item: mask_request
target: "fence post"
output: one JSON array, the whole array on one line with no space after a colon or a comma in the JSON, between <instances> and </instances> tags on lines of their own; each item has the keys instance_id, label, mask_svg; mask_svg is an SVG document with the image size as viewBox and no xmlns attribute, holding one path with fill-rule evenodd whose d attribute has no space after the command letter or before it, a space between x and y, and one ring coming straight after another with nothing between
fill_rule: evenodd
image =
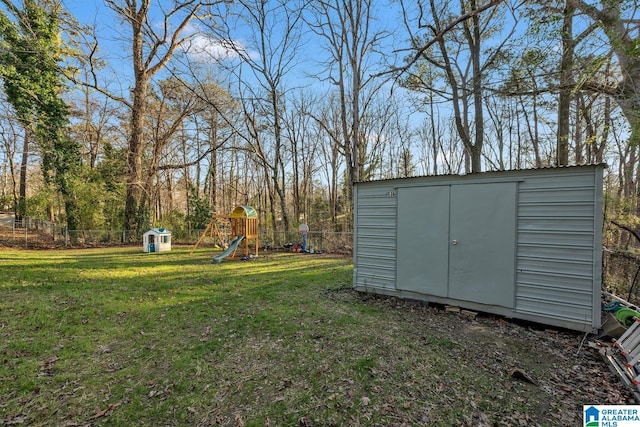
<instances>
[{"instance_id":1,"label":"fence post","mask_svg":"<svg viewBox=\"0 0 640 427\"><path fill-rule=\"evenodd\" d=\"M69 231L67 227L64 228L65 236L65 246L68 246L69 244Z\"/></svg>"}]
</instances>

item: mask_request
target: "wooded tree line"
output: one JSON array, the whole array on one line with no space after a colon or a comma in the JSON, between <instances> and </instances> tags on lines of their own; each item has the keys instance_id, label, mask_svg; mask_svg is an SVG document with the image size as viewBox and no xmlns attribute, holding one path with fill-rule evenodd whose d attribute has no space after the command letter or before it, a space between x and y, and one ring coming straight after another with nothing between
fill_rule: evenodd
<instances>
[{"instance_id":1,"label":"wooded tree line","mask_svg":"<svg viewBox=\"0 0 640 427\"><path fill-rule=\"evenodd\" d=\"M606 190L622 214L637 214L640 122L640 47L638 6L635 1L535 0L520 2L505 0L391 0L267 0L201 1L103 0L99 22L81 22L57 0L0 0L0 76L4 87L0 123L2 170L0 174L1 205L20 215L44 216L65 222L70 229L123 229L139 233L156 224L177 230L204 228L214 213L228 213L239 203L256 207L263 227L288 232L304 221L317 230L348 230L351 226L352 184L362 180L606 162L610 165Z\"/></svg>"}]
</instances>

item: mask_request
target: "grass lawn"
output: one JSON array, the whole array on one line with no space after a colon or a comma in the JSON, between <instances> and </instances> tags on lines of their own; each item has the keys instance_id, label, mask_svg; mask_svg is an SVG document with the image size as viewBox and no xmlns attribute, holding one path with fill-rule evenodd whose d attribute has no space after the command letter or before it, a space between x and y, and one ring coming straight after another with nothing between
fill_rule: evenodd
<instances>
[{"instance_id":1,"label":"grass lawn","mask_svg":"<svg viewBox=\"0 0 640 427\"><path fill-rule=\"evenodd\" d=\"M351 291L352 259L324 255L270 254L248 262L228 261L213 266L211 249L199 249L189 256L190 248L175 248L169 253L145 254L138 248L32 251L0 249L0 425L68 426L103 425L126 426L196 426L219 425L245 426L446 425L581 425L583 404L624 403L625 395L606 388L612 379L603 364L588 352L573 356L582 336L564 332L549 333L491 317L470 319L418 304L362 295ZM513 377L513 368L525 372L537 381L534 385Z\"/></svg>"}]
</instances>

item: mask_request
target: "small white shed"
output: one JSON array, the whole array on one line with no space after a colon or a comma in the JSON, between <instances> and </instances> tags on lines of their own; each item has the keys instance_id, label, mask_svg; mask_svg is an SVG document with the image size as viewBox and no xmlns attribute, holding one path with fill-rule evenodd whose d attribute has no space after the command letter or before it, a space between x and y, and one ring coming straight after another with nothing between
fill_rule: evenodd
<instances>
[{"instance_id":1,"label":"small white shed","mask_svg":"<svg viewBox=\"0 0 640 427\"><path fill-rule=\"evenodd\" d=\"M171 231L164 228L154 228L149 230L143 234L143 251L146 253L169 251L171 250Z\"/></svg>"}]
</instances>

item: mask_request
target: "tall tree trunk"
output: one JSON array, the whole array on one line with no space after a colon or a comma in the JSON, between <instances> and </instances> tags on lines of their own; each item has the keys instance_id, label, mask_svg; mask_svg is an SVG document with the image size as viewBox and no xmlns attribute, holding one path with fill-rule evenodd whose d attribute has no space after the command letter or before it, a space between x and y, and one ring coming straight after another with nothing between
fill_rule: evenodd
<instances>
[{"instance_id":1,"label":"tall tree trunk","mask_svg":"<svg viewBox=\"0 0 640 427\"><path fill-rule=\"evenodd\" d=\"M480 19L479 14L474 14L472 18L472 31L467 32L468 43L471 49L473 73L473 91L474 107L475 127L474 144L470 147L471 157L472 172L482 172L482 167L481 160L484 137L484 116L483 83L483 72L481 62L481 42ZM471 0L471 10L477 10L477 5L475 0Z\"/></svg>"},{"instance_id":2,"label":"tall tree trunk","mask_svg":"<svg viewBox=\"0 0 640 427\"><path fill-rule=\"evenodd\" d=\"M575 43L573 39L573 20L575 12L575 8L568 1L563 14L562 41L562 54L560 68L558 115L557 150L557 166L569 165L570 114L571 98L574 83L573 79L574 51Z\"/></svg>"},{"instance_id":3,"label":"tall tree trunk","mask_svg":"<svg viewBox=\"0 0 640 427\"><path fill-rule=\"evenodd\" d=\"M290 223L286 200L286 194L284 165L282 157L282 135L281 112L278 103L279 99L276 87L271 87L270 99L274 121L274 135L275 145L274 149L275 163L272 167L273 186L280 200L280 207L283 223L283 228L285 233L290 232Z\"/></svg>"},{"instance_id":4,"label":"tall tree trunk","mask_svg":"<svg viewBox=\"0 0 640 427\"><path fill-rule=\"evenodd\" d=\"M160 25L150 24L148 20L152 1L148 0L105 0L106 4L131 26L131 49L134 83L132 90L132 102L130 103L122 98L116 98L132 109L131 113L128 146L124 224L125 230L132 232L129 237L134 233L139 232L147 219L146 202L142 184L142 154L145 141L144 134L147 95L150 79L165 68L175 52L190 36L180 37L182 33L204 4L196 1L175 2L165 10L160 9L153 17L162 21ZM154 32L157 27L159 33Z\"/></svg>"},{"instance_id":5,"label":"tall tree trunk","mask_svg":"<svg viewBox=\"0 0 640 427\"><path fill-rule=\"evenodd\" d=\"M128 148L125 207L125 230L136 231L141 231L144 215L144 204L142 200L142 156L144 144L144 130L146 107L146 99L148 88L149 78L143 57L143 30L149 6L148 0L145 0L140 10L135 10L135 3L132 7L132 15L129 19L133 29L132 46L133 69L135 83L132 93L133 100L130 123L130 132Z\"/></svg>"},{"instance_id":6,"label":"tall tree trunk","mask_svg":"<svg viewBox=\"0 0 640 427\"><path fill-rule=\"evenodd\" d=\"M210 144L212 148L211 151L209 173L209 197L210 205L214 214L218 214L218 193L217 195L218 181L217 179L218 175L217 169L218 157L218 137L217 120L212 119L211 127Z\"/></svg>"},{"instance_id":7,"label":"tall tree trunk","mask_svg":"<svg viewBox=\"0 0 640 427\"><path fill-rule=\"evenodd\" d=\"M595 163L602 163L604 160L604 151L607 145L609 137L609 133L611 128L611 98L607 97L605 100L604 111L604 115L603 119L604 123L603 129L599 145L596 138L594 141L595 151Z\"/></svg>"},{"instance_id":8,"label":"tall tree trunk","mask_svg":"<svg viewBox=\"0 0 640 427\"><path fill-rule=\"evenodd\" d=\"M19 195L15 211L16 219L20 221L26 216L26 199L27 177L29 150L29 146L30 138L29 131L25 128L24 142L22 152L19 179Z\"/></svg>"},{"instance_id":9,"label":"tall tree trunk","mask_svg":"<svg viewBox=\"0 0 640 427\"><path fill-rule=\"evenodd\" d=\"M217 168L218 164L218 148L214 147L211 152L209 172L209 198L211 207L214 214L219 214L218 195L218 173Z\"/></svg>"},{"instance_id":10,"label":"tall tree trunk","mask_svg":"<svg viewBox=\"0 0 640 427\"><path fill-rule=\"evenodd\" d=\"M126 193L125 206L125 230L135 231L140 230L143 225L145 216L142 189L142 155L144 144L144 116L146 108L146 103L145 99L147 90L148 83L145 78L136 77L138 84L134 87L133 94L133 107L131 117L131 134L129 140L127 162ZM136 75L145 75L142 70L136 68ZM142 58L138 58L137 62L141 63Z\"/></svg>"},{"instance_id":11,"label":"tall tree trunk","mask_svg":"<svg viewBox=\"0 0 640 427\"><path fill-rule=\"evenodd\" d=\"M575 134L574 141L575 153L575 160L577 165L583 164L584 160L583 145L584 147L583 135L583 131L580 118L581 114L581 106L577 106L575 113ZM582 102L579 98L577 103L582 104Z\"/></svg>"},{"instance_id":12,"label":"tall tree trunk","mask_svg":"<svg viewBox=\"0 0 640 427\"><path fill-rule=\"evenodd\" d=\"M482 171L481 155L484 135L482 69L480 61L481 57L481 36L480 23L478 14L474 14L470 22L464 21L464 36L471 55L471 60L472 81L468 82L463 74L458 81L455 70L457 66L452 62L446 42L443 37L438 39L438 44L443 61L442 67L452 92L451 99L455 117L455 124L458 135L464 146L465 171L473 173ZM437 32L442 32L442 23L438 16L438 10L435 0L431 0L430 5ZM469 104L473 99L475 116L473 120L476 126L475 135L471 135ZM477 3L473 0L467 5L473 11L477 9ZM471 84L472 94L467 88L467 84ZM465 8L464 0L461 0L461 8Z\"/></svg>"},{"instance_id":13,"label":"tall tree trunk","mask_svg":"<svg viewBox=\"0 0 640 427\"><path fill-rule=\"evenodd\" d=\"M292 154L292 179L293 207L293 218L294 224L300 221L301 214L302 208L300 185L300 174L299 170L300 166L300 161L298 153L297 141L293 140L291 144Z\"/></svg>"}]
</instances>

